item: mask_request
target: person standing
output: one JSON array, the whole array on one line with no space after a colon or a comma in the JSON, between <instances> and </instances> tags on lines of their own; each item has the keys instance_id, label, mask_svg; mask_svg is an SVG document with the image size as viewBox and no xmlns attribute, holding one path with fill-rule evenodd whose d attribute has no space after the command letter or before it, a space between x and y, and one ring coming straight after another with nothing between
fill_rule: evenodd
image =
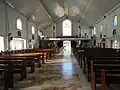
<instances>
[{"instance_id":1,"label":"person standing","mask_svg":"<svg viewBox=\"0 0 120 90\"><path fill-rule=\"evenodd\" d=\"M102 44L103 48L106 48L106 36L105 34L102 40Z\"/></svg>"},{"instance_id":2,"label":"person standing","mask_svg":"<svg viewBox=\"0 0 120 90\"><path fill-rule=\"evenodd\" d=\"M86 32L85 34L85 38L88 38L88 36Z\"/></svg>"}]
</instances>

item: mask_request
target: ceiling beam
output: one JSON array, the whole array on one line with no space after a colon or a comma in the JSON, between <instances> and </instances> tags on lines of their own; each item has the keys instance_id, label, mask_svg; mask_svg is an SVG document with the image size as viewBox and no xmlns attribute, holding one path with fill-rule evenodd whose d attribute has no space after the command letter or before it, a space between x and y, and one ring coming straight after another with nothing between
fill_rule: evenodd
<instances>
[{"instance_id":1,"label":"ceiling beam","mask_svg":"<svg viewBox=\"0 0 120 90\"><path fill-rule=\"evenodd\" d=\"M80 22L82 26L83 24L89 28L91 27L83 21Z\"/></svg>"},{"instance_id":2,"label":"ceiling beam","mask_svg":"<svg viewBox=\"0 0 120 90\"><path fill-rule=\"evenodd\" d=\"M107 13L98 20L95 24L97 24L101 22L103 20L108 16L110 15L119 8L120 8L120 3L118 4L112 9ZM105 16L105 17L104 18L104 16Z\"/></svg>"},{"instance_id":3,"label":"ceiling beam","mask_svg":"<svg viewBox=\"0 0 120 90\"><path fill-rule=\"evenodd\" d=\"M44 30L54 25L55 24L59 23L60 21L65 19L67 16L64 16L58 19L59 20L54 21L54 24L51 24L41 29Z\"/></svg>"},{"instance_id":4,"label":"ceiling beam","mask_svg":"<svg viewBox=\"0 0 120 90\"><path fill-rule=\"evenodd\" d=\"M54 20L51 15L47 8L45 6L42 0L39 0L42 5L42 6L44 9L49 18L52 20L52 21L54 25Z\"/></svg>"},{"instance_id":5,"label":"ceiling beam","mask_svg":"<svg viewBox=\"0 0 120 90\"><path fill-rule=\"evenodd\" d=\"M82 20L86 13L89 8L89 7L91 4L92 0L89 0L89 1L85 9L85 10L80 18L80 20Z\"/></svg>"}]
</instances>

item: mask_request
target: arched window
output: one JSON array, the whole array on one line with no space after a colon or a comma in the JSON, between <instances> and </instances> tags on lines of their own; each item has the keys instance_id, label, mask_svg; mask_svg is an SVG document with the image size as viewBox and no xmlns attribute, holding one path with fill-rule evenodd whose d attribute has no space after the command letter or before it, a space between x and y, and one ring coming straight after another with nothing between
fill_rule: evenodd
<instances>
[{"instance_id":1,"label":"arched window","mask_svg":"<svg viewBox=\"0 0 120 90\"><path fill-rule=\"evenodd\" d=\"M36 27L32 26L32 34L35 34L35 28Z\"/></svg>"},{"instance_id":2,"label":"arched window","mask_svg":"<svg viewBox=\"0 0 120 90\"><path fill-rule=\"evenodd\" d=\"M92 35L96 35L97 33L96 32L96 28L95 26L92 30Z\"/></svg>"},{"instance_id":3,"label":"arched window","mask_svg":"<svg viewBox=\"0 0 120 90\"><path fill-rule=\"evenodd\" d=\"M103 30L103 24L101 24L100 28L100 32L104 31Z\"/></svg>"},{"instance_id":4,"label":"arched window","mask_svg":"<svg viewBox=\"0 0 120 90\"><path fill-rule=\"evenodd\" d=\"M20 18L18 18L17 21L17 29L22 30L22 22Z\"/></svg>"},{"instance_id":5,"label":"arched window","mask_svg":"<svg viewBox=\"0 0 120 90\"><path fill-rule=\"evenodd\" d=\"M113 27L116 27L118 24L118 16L116 14L113 19Z\"/></svg>"},{"instance_id":6,"label":"arched window","mask_svg":"<svg viewBox=\"0 0 120 90\"><path fill-rule=\"evenodd\" d=\"M72 24L70 20L64 20L63 23L63 36L71 36L72 34L72 30L71 32L72 26Z\"/></svg>"},{"instance_id":7,"label":"arched window","mask_svg":"<svg viewBox=\"0 0 120 90\"><path fill-rule=\"evenodd\" d=\"M0 52L3 51L4 51L4 37L0 36L0 44L1 42L0 47Z\"/></svg>"}]
</instances>

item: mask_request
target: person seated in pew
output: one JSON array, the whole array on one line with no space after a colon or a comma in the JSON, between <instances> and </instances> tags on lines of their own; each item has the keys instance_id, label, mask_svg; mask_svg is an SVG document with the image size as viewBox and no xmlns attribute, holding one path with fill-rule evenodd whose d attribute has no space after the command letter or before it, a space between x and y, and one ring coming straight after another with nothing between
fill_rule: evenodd
<instances>
[{"instance_id":1,"label":"person seated in pew","mask_svg":"<svg viewBox=\"0 0 120 90\"><path fill-rule=\"evenodd\" d=\"M1 51L0 54L1 56L3 53L3 51Z\"/></svg>"},{"instance_id":2,"label":"person seated in pew","mask_svg":"<svg viewBox=\"0 0 120 90\"><path fill-rule=\"evenodd\" d=\"M86 32L85 34L85 38L88 38L88 36Z\"/></svg>"},{"instance_id":3,"label":"person seated in pew","mask_svg":"<svg viewBox=\"0 0 120 90\"><path fill-rule=\"evenodd\" d=\"M103 36L105 37L103 37L101 42L102 44L102 48L106 48L106 35Z\"/></svg>"}]
</instances>

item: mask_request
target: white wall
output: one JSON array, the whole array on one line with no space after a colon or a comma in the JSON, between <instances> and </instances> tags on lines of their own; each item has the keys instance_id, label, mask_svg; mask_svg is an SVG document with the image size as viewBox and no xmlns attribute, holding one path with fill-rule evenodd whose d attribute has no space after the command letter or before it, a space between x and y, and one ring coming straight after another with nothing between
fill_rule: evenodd
<instances>
[{"instance_id":1,"label":"white wall","mask_svg":"<svg viewBox=\"0 0 120 90\"><path fill-rule=\"evenodd\" d=\"M72 20L72 35L75 36L77 35L78 30L77 26L78 28L78 24L76 20Z\"/></svg>"},{"instance_id":2,"label":"white wall","mask_svg":"<svg viewBox=\"0 0 120 90\"><path fill-rule=\"evenodd\" d=\"M65 20L61 20L60 22L56 24L56 36L61 36L62 34L63 26L62 28L63 22ZM77 25L77 22L75 21L71 21L72 23L72 35L75 36L76 36L77 32L77 27L76 29Z\"/></svg>"},{"instance_id":3,"label":"white wall","mask_svg":"<svg viewBox=\"0 0 120 90\"><path fill-rule=\"evenodd\" d=\"M62 34L62 26L63 20L62 20L56 24L56 36L61 36Z\"/></svg>"},{"instance_id":4,"label":"white wall","mask_svg":"<svg viewBox=\"0 0 120 90\"><path fill-rule=\"evenodd\" d=\"M5 36L6 36L6 32L5 34L6 31L6 27L7 29L6 24L6 17L5 13L6 15L5 4L4 3L0 1L0 36L4 37L4 47L6 50L7 46L7 42Z\"/></svg>"},{"instance_id":5,"label":"white wall","mask_svg":"<svg viewBox=\"0 0 120 90\"><path fill-rule=\"evenodd\" d=\"M28 26L28 33L27 31L28 35L28 40L32 40L32 26L35 27L35 30L34 39L37 47L38 45L38 41L39 43L38 38L38 30L35 24L30 21L27 21L28 23L27 22Z\"/></svg>"},{"instance_id":6,"label":"white wall","mask_svg":"<svg viewBox=\"0 0 120 90\"><path fill-rule=\"evenodd\" d=\"M0 25L0 36L3 36L5 40L4 42L5 46L5 50L9 49L8 48L8 41L7 37L8 38L7 36L9 32L13 34L11 36L16 38L17 36L17 31L18 33L17 27L17 23L16 23L18 18L20 18L22 20L23 30L21 30L21 38L26 39L28 43L29 37L31 32L27 32L30 31L31 31L31 27L34 26L35 26L36 33L35 34L35 39L37 42L38 38L37 40L38 36L38 33L36 25L33 23L31 24L30 20L29 22L27 18L15 10L8 6L4 3L1 1L0 2L0 22L1 20Z\"/></svg>"},{"instance_id":7,"label":"white wall","mask_svg":"<svg viewBox=\"0 0 120 90\"><path fill-rule=\"evenodd\" d=\"M35 26L36 28L35 40L37 41L38 33L37 28L35 24L27 20L27 18L13 9L9 7L5 8L5 4L0 1L0 22L1 20L0 25L0 36L4 36L5 38L5 49L7 49L8 48L7 43L7 36L8 32L11 32L13 37L17 37L17 31L18 31L16 26L16 22L17 18L20 18L22 20L23 26L23 30L21 31L22 37L22 38L27 40L31 39L32 34L31 29L32 26ZM97 30L97 35L99 38L100 32L100 25L103 24L104 28L102 32L101 33L106 35L108 38L109 36L108 43L109 48L110 46L110 40L113 39L112 34L113 29L116 29L117 31L117 35L116 39L120 41L120 8L119 8L113 12L104 19L97 24L95 25ZM72 24L72 35L75 36L77 34L78 30L78 21L74 20L71 20ZM60 22L56 24L56 36L61 36L62 34L62 25L63 21L60 21ZM82 25L81 28L81 34L84 35L86 33L88 33L89 37L91 35L91 31L93 31L88 27L84 25ZM45 36L51 37L53 33L52 27L47 29L43 32ZM112 21L113 23L113 18L116 14L118 16L118 20L119 22L117 27L113 27Z\"/></svg>"},{"instance_id":8,"label":"white wall","mask_svg":"<svg viewBox=\"0 0 120 90\"><path fill-rule=\"evenodd\" d=\"M81 26L81 35L83 35L84 36L86 32L89 37L90 39L91 35L91 29L85 25L83 23Z\"/></svg>"},{"instance_id":9,"label":"white wall","mask_svg":"<svg viewBox=\"0 0 120 90\"><path fill-rule=\"evenodd\" d=\"M53 27L50 27L44 30L43 31L43 35L47 37L52 37L53 35Z\"/></svg>"},{"instance_id":10,"label":"white wall","mask_svg":"<svg viewBox=\"0 0 120 90\"><path fill-rule=\"evenodd\" d=\"M35 32L34 37L35 35L35 41L39 40L38 39L38 33L36 25L30 21L28 21L28 27L29 39L32 39L32 26L36 27L35 28Z\"/></svg>"},{"instance_id":11,"label":"white wall","mask_svg":"<svg viewBox=\"0 0 120 90\"><path fill-rule=\"evenodd\" d=\"M104 28L102 32L101 31L102 34L107 36L108 37L107 42L109 48L111 44L110 41L112 38L113 40L113 34L112 36L113 29L116 29L117 33L117 35L116 39L120 41L120 8L119 8L117 9L109 15L104 19L97 24L95 25L97 30L97 35L99 38L100 32L100 27L102 23L104 27ZM118 17L118 26L117 27L113 27L113 18L116 14Z\"/></svg>"},{"instance_id":12,"label":"white wall","mask_svg":"<svg viewBox=\"0 0 120 90\"><path fill-rule=\"evenodd\" d=\"M22 22L23 28L22 26L23 30L21 30L21 36L23 39L27 39L27 35L25 34L27 34L27 30L26 23L27 19L16 11L9 7L8 8L8 19L9 27L8 25L9 29L8 27L9 31L10 32L11 32L13 37L17 37L17 31L18 33L17 26L17 20L19 17L22 21Z\"/></svg>"},{"instance_id":13,"label":"white wall","mask_svg":"<svg viewBox=\"0 0 120 90\"><path fill-rule=\"evenodd\" d=\"M72 23L72 35L75 36L77 35L79 30L78 31L79 27L79 22L77 20L73 20L71 21ZM56 24L56 36L61 36L62 34L62 24L63 20L60 21L60 22ZM88 33L89 37L91 34L91 29L85 25L83 24L82 23L81 30L81 34L84 35L86 33Z\"/></svg>"},{"instance_id":14,"label":"white wall","mask_svg":"<svg viewBox=\"0 0 120 90\"><path fill-rule=\"evenodd\" d=\"M0 36L5 36L5 4L1 2L0 3Z\"/></svg>"}]
</instances>

